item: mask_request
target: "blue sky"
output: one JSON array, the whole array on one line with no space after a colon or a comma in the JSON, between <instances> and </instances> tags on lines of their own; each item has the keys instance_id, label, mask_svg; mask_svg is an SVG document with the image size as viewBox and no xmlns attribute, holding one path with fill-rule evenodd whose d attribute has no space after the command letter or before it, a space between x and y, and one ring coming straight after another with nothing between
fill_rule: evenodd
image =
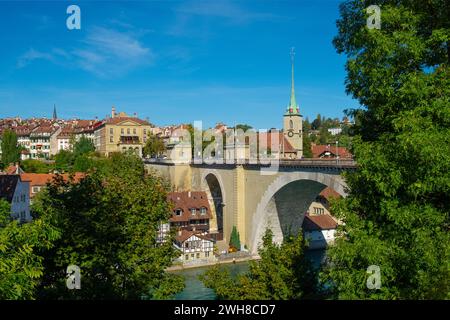
<instances>
[{"instance_id":1,"label":"blue sky","mask_svg":"<svg viewBox=\"0 0 450 320\"><path fill-rule=\"evenodd\" d=\"M345 57L337 54L331 42L336 33L339 0L306 1L220 0L192 0L186 1L33 1L0 1L0 116L50 117L55 103L60 117L102 118L109 113L113 104L119 110L145 118L158 125L192 122L200 119L208 126L220 121L228 124L247 123L257 128L281 127L282 115L289 101L290 89L290 48L295 46L295 84L297 100L302 114L312 119L319 113L331 117L342 117L344 109L358 106L357 102L345 94ZM66 26L67 8L71 4L78 4L81 10L81 30L68 30Z\"/></svg>"}]
</instances>

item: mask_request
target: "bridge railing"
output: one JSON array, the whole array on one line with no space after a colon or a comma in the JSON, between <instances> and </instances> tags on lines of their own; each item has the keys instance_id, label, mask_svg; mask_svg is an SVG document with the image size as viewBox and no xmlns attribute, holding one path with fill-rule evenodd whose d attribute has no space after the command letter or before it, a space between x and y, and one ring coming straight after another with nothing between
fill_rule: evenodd
<instances>
[{"instance_id":1,"label":"bridge railing","mask_svg":"<svg viewBox=\"0 0 450 320\"><path fill-rule=\"evenodd\" d=\"M270 159L274 162L270 163L266 160L262 163L257 159L240 159L232 163L216 163L216 164L233 166L237 164L244 165L269 166L275 164L277 164L282 167L326 167L349 168L356 168L358 163L353 159L279 159L281 160L274 159ZM151 164L153 163L158 164L174 165L179 164L187 164L191 165L195 164L194 161L186 161L178 162L171 159L154 159L143 158L144 163ZM203 163L200 165L208 165L207 163Z\"/></svg>"}]
</instances>

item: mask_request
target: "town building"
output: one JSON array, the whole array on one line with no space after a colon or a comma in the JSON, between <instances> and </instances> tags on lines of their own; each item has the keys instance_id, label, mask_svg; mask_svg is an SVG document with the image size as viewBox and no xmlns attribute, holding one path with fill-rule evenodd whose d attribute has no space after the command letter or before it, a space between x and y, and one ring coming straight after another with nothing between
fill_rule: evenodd
<instances>
[{"instance_id":1,"label":"town building","mask_svg":"<svg viewBox=\"0 0 450 320\"><path fill-rule=\"evenodd\" d=\"M69 127L64 127L58 135L57 138L57 148L58 152L62 151L63 150L71 150L72 146L72 142L74 138L74 132L73 128Z\"/></svg>"},{"instance_id":2,"label":"town building","mask_svg":"<svg viewBox=\"0 0 450 320\"><path fill-rule=\"evenodd\" d=\"M171 192L168 196L168 200L172 205L173 208L172 215L169 219L168 223L161 224L158 231L157 242L164 242L171 230L175 230L176 233L174 245L183 253L180 258L184 263L206 259L215 259L213 253L215 241L218 237L217 233L210 234L210 222L212 215L210 204L206 192L200 191L186 191L182 192Z\"/></svg>"},{"instance_id":3,"label":"town building","mask_svg":"<svg viewBox=\"0 0 450 320\"><path fill-rule=\"evenodd\" d=\"M179 230L175 238L175 247L181 251L180 260L184 263L208 261L214 261L217 259L214 255L214 240L210 238L208 234L196 231Z\"/></svg>"},{"instance_id":4,"label":"town building","mask_svg":"<svg viewBox=\"0 0 450 320\"><path fill-rule=\"evenodd\" d=\"M353 156L347 148L343 147L338 147L331 145L317 145L312 143L311 145L311 149L313 156L313 158L332 159L337 159L335 158L344 159L349 159L353 158Z\"/></svg>"},{"instance_id":5,"label":"town building","mask_svg":"<svg viewBox=\"0 0 450 320\"><path fill-rule=\"evenodd\" d=\"M179 230L196 231L209 232L210 226L210 220L212 216L210 205L207 196L206 192L200 191L185 191L181 192L172 192L168 194L168 199L173 205L172 217L169 219L170 227Z\"/></svg>"},{"instance_id":6,"label":"town building","mask_svg":"<svg viewBox=\"0 0 450 320\"><path fill-rule=\"evenodd\" d=\"M335 128L330 128L326 130L333 136L337 135L341 133L342 133L342 128L339 127Z\"/></svg>"},{"instance_id":7,"label":"town building","mask_svg":"<svg viewBox=\"0 0 450 320\"><path fill-rule=\"evenodd\" d=\"M142 150L147 140L151 127L150 123L144 120L139 119L136 115L131 117L122 112L116 113L114 106L112 109L111 116L95 126L94 131L94 143L97 151L107 156L108 155L115 152L121 152L132 151L141 157L142 153Z\"/></svg>"},{"instance_id":8,"label":"town building","mask_svg":"<svg viewBox=\"0 0 450 320\"><path fill-rule=\"evenodd\" d=\"M30 212L29 187L29 182L23 181L20 175L16 174L0 174L0 198L6 200L11 206L11 215L13 219L18 219L22 222L30 221L32 218Z\"/></svg>"},{"instance_id":9,"label":"town building","mask_svg":"<svg viewBox=\"0 0 450 320\"><path fill-rule=\"evenodd\" d=\"M54 174L49 174L27 173L23 173L19 176L21 176L22 181L27 182L29 186L27 191L29 195L29 200L31 204L34 197L41 191L45 188L48 183L51 183L56 175ZM72 175L68 174L63 174L61 175L66 182L72 177L75 182L78 182L85 177L85 173L77 172Z\"/></svg>"},{"instance_id":10,"label":"town building","mask_svg":"<svg viewBox=\"0 0 450 320\"><path fill-rule=\"evenodd\" d=\"M305 215L302 226L305 238L309 240L309 249L323 249L334 242L336 229L340 221L339 221L331 215L330 206L331 199L337 199L341 197L336 191L329 187L324 188L310 205L308 210Z\"/></svg>"},{"instance_id":11,"label":"town building","mask_svg":"<svg viewBox=\"0 0 450 320\"><path fill-rule=\"evenodd\" d=\"M58 152L58 142L57 137L61 131L61 127L52 125L50 126L39 126L31 131L30 136L30 157L33 159L48 159L52 156Z\"/></svg>"},{"instance_id":12,"label":"town building","mask_svg":"<svg viewBox=\"0 0 450 320\"><path fill-rule=\"evenodd\" d=\"M324 249L329 245L334 243L336 230L338 223L332 216L327 214L313 215L306 213L303 221L302 228L305 237L308 241L308 245L309 249Z\"/></svg>"},{"instance_id":13,"label":"town building","mask_svg":"<svg viewBox=\"0 0 450 320\"><path fill-rule=\"evenodd\" d=\"M337 192L332 189L328 187L325 188L325 189L321 191L319 195L316 198L310 205L308 211L309 214L314 215L331 215L330 210L330 202L332 199L336 199L340 198L340 196Z\"/></svg>"}]
</instances>

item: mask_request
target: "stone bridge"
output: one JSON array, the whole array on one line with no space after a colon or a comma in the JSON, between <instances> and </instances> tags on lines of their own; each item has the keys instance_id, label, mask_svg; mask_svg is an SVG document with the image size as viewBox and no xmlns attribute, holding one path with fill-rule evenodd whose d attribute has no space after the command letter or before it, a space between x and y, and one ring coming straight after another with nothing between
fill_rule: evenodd
<instances>
[{"instance_id":1,"label":"stone bridge","mask_svg":"<svg viewBox=\"0 0 450 320\"><path fill-rule=\"evenodd\" d=\"M146 170L155 172L170 182L174 191L184 191L188 190L203 191L207 193L213 213L213 218L210 223L210 232L218 231L223 233L223 240L218 242L219 250L226 250L233 226L237 226L240 236L241 244L246 246L251 253L256 253L263 234L268 226L274 233L274 241L281 242L285 233L289 232L296 233L302 225L304 214L311 203L326 186L330 187L343 196L346 196L346 185L341 175L341 171L357 169L354 160L281 160L276 171L269 173L261 171L268 166L252 164L175 164L169 161L145 161Z\"/></svg>"}]
</instances>

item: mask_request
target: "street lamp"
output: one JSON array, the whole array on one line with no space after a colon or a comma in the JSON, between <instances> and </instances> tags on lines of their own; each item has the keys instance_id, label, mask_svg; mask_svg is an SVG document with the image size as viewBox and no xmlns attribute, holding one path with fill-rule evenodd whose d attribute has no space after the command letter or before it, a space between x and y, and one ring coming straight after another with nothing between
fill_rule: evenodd
<instances>
[{"instance_id":1,"label":"street lamp","mask_svg":"<svg viewBox=\"0 0 450 320\"><path fill-rule=\"evenodd\" d=\"M336 164L339 165L339 154L338 145L338 141L336 141Z\"/></svg>"}]
</instances>

